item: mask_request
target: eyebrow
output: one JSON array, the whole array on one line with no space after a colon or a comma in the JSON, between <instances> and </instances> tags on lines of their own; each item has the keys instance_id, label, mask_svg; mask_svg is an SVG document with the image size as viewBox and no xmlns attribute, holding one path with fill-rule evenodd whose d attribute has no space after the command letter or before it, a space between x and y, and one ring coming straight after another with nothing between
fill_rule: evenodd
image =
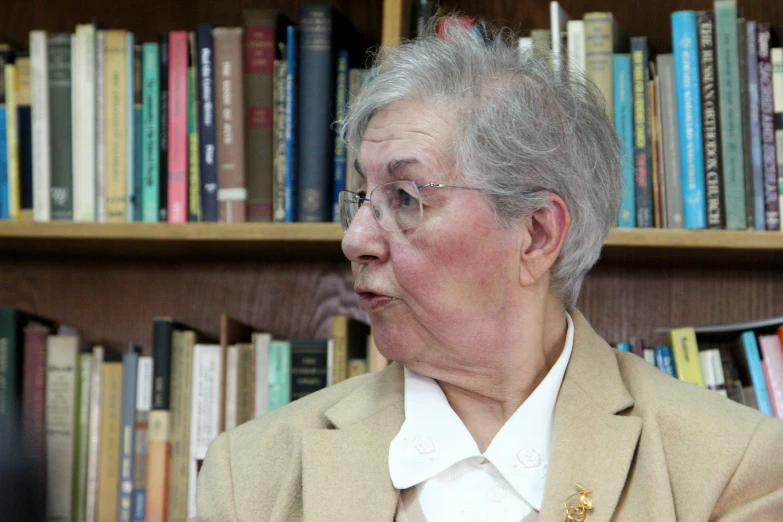
<instances>
[{"instance_id":1,"label":"eyebrow","mask_svg":"<svg viewBox=\"0 0 783 522\"><path fill-rule=\"evenodd\" d=\"M404 158L402 159L396 159L389 162L386 169L389 176L394 177L398 177L401 175L401 171L405 170L408 166L417 165L420 163L418 159L414 158ZM358 158L354 162L354 167L357 172L362 178L366 179L366 175L361 167Z\"/></svg>"}]
</instances>

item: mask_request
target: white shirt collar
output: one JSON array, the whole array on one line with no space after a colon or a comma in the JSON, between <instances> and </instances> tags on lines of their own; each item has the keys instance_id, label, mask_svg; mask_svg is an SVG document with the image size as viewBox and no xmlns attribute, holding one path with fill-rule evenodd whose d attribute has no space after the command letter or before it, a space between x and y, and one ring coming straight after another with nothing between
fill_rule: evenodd
<instances>
[{"instance_id":1,"label":"white shirt collar","mask_svg":"<svg viewBox=\"0 0 783 522\"><path fill-rule=\"evenodd\" d=\"M548 465L554 410L558 394L573 347L574 326L570 315L566 313L567 333L564 349L556 362L539 385L499 431L483 455L468 430L449 404L442 390L435 380L404 368L404 398L405 420L400 431L390 444L389 467L392 481L396 489L407 489L434 477L462 460L475 457L484 457L492 463L514 489L537 511L541 508Z\"/></svg>"}]
</instances>

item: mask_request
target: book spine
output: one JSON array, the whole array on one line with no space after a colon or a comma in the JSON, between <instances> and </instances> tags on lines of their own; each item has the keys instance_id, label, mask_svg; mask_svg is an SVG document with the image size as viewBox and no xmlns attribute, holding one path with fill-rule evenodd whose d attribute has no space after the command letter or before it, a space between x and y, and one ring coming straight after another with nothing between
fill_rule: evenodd
<instances>
[{"instance_id":1,"label":"book spine","mask_svg":"<svg viewBox=\"0 0 783 522\"><path fill-rule=\"evenodd\" d=\"M5 97L6 117L5 123L6 129L7 159L7 184L8 218L15 221L19 219L20 211L20 178L19 153L16 92L18 88L18 65L6 64L4 68Z\"/></svg>"},{"instance_id":2,"label":"book spine","mask_svg":"<svg viewBox=\"0 0 783 522\"><path fill-rule=\"evenodd\" d=\"M269 393L268 411L272 411L281 407L289 403L291 399L291 345L289 341L277 340L272 340L269 346L269 356L268 377Z\"/></svg>"},{"instance_id":3,"label":"book spine","mask_svg":"<svg viewBox=\"0 0 783 522\"><path fill-rule=\"evenodd\" d=\"M286 101L285 116L286 179L285 190L285 222L297 222L297 203L298 199L297 192L298 177L297 170L297 126L298 116L297 112L298 104L298 87L299 83L298 74L298 30L296 26L288 25L286 35L286 92L285 97Z\"/></svg>"},{"instance_id":4,"label":"book spine","mask_svg":"<svg viewBox=\"0 0 783 522\"><path fill-rule=\"evenodd\" d=\"M580 20L572 20L567 23L567 51L569 60L568 64L569 72L573 72L579 78L584 79L586 65L585 46L585 30L584 21Z\"/></svg>"},{"instance_id":5,"label":"book spine","mask_svg":"<svg viewBox=\"0 0 783 522\"><path fill-rule=\"evenodd\" d=\"M131 352L123 354L122 369L120 454L119 465L119 482L116 518L118 522L130 522L132 517L132 498L135 460L136 408L139 354Z\"/></svg>"},{"instance_id":6,"label":"book spine","mask_svg":"<svg viewBox=\"0 0 783 522\"><path fill-rule=\"evenodd\" d=\"M46 357L48 329L35 326L24 328L24 347L22 381L23 385L22 394L22 426L23 446L35 480L36 497L45 500L47 481L46 474L46 381ZM46 510L46 503L42 505L37 505L33 508L44 517Z\"/></svg>"},{"instance_id":7,"label":"book spine","mask_svg":"<svg viewBox=\"0 0 783 522\"><path fill-rule=\"evenodd\" d=\"M662 371L672 377L677 378L676 371L674 367L674 361L671 347L667 346L659 346L655 348L656 366Z\"/></svg>"},{"instance_id":8,"label":"book spine","mask_svg":"<svg viewBox=\"0 0 783 522\"><path fill-rule=\"evenodd\" d=\"M634 162L633 91L632 84L631 61L630 56L625 54L615 54L613 66L614 84L613 88L614 98L614 121L616 130L622 146L623 192L618 223L619 228L633 228L636 224L636 212Z\"/></svg>"},{"instance_id":9,"label":"book spine","mask_svg":"<svg viewBox=\"0 0 783 522\"><path fill-rule=\"evenodd\" d=\"M220 345L195 345L192 369L192 399L190 434L190 457L188 491L188 518L196 517L196 480L198 472L205 457L210 444L220 433L221 392L220 388L222 369L222 351Z\"/></svg>"},{"instance_id":10,"label":"book spine","mask_svg":"<svg viewBox=\"0 0 783 522\"><path fill-rule=\"evenodd\" d=\"M81 179L82 151L80 145L82 138L82 129L84 122L84 116L81 111L81 101L79 90L81 88L85 65L84 61L86 44L83 32L83 26L77 25L75 33L70 35L71 49L71 101L72 115L70 123L71 129L71 156L73 217L73 221L82 221L83 211L79 208L84 205L83 197L78 188L82 184Z\"/></svg>"},{"instance_id":11,"label":"book spine","mask_svg":"<svg viewBox=\"0 0 783 522\"><path fill-rule=\"evenodd\" d=\"M739 83L739 98L741 134L741 144L743 152L743 174L746 228L755 229L754 214L754 201L753 186L754 182L750 154L750 133L748 116L749 106L747 55L746 42L747 34L746 20L741 17L735 20L738 46L737 51L738 55Z\"/></svg>"},{"instance_id":12,"label":"book spine","mask_svg":"<svg viewBox=\"0 0 783 522\"><path fill-rule=\"evenodd\" d=\"M706 388L728 398L728 396L721 358L719 349L711 349L699 352L699 355Z\"/></svg>"},{"instance_id":13,"label":"book spine","mask_svg":"<svg viewBox=\"0 0 783 522\"><path fill-rule=\"evenodd\" d=\"M771 60L773 81L774 115L775 137L777 161L777 183L779 208L783 208L783 49L779 48L775 48L771 50ZM780 229L783 229L783 223L780 223Z\"/></svg>"},{"instance_id":14,"label":"book spine","mask_svg":"<svg viewBox=\"0 0 783 522\"><path fill-rule=\"evenodd\" d=\"M149 417L147 472L145 498L145 521L150 522L167 522L168 482L168 475L170 451L170 411L154 409L154 393L153 395L153 408L150 412ZM157 364L153 362L153 367Z\"/></svg>"},{"instance_id":15,"label":"book spine","mask_svg":"<svg viewBox=\"0 0 783 522\"><path fill-rule=\"evenodd\" d=\"M195 53L196 49L193 33L189 33L189 43L191 51L191 63L188 67L188 168L189 175L188 180L188 222L201 222L201 178L199 156L198 113L198 106L196 90L197 76L197 70Z\"/></svg>"},{"instance_id":16,"label":"book spine","mask_svg":"<svg viewBox=\"0 0 783 522\"><path fill-rule=\"evenodd\" d=\"M138 364L136 398L135 437L134 471L132 499L132 522L144 522L145 518L146 499L146 484L148 449L149 413L152 405L153 371L153 361L151 356L140 356Z\"/></svg>"},{"instance_id":17,"label":"book spine","mask_svg":"<svg viewBox=\"0 0 783 522\"><path fill-rule=\"evenodd\" d=\"M304 222L320 222L329 221L331 217L331 180L333 144L332 119L332 107L334 99L334 71L332 49L332 33L333 15L331 5L304 4L301 8L300 25L301 38L300 53L300 72L299 107L297 127L298 142L307 146L298 147L298 220Z\"/></svg>"},{"instance_id":18,"label":"book spine","mask_svg":"<svg viewBox=\"0 0 783 522\"><path fill-rule=\"evenodd\" d=\"M254 417L259 417L269 411L269 394L270 390L269 383L269 356L271 339L271 335L267 333L257 333L253 335L255 351L254 357L255 365L254 371L255 375L254 406Z\"/></svg>"},{"instance_id":19,"label":"book spine","mask_svg":"<svg viewBox=\"0 0 783 522\"><path fill-rule=\"evenodd\" d=\"M296 400L326 387L327 383L327 341L311 341L291 341L291 363L290 372L291 400Z\"/></svg>"},{"instance_id":20,"label":"book spine","mask_svg":"<svg viewBox=\"0 0 783 522\"><path fill-rule=\"evenodd\" d=\"M159 62L159 48L157 43L144 43L143 48L143 91L142 124L143 128L142 143L143 189L142 197L143 203L143 222L157 222L159 218L160 145L159 112L160 107Z\"/></svg>"},{"instance_id":21,"label":"book spine","mask_svg":"<svg viewBox=\"0 0 783 522\"><path fill-rule=\"evenodd\" d=\"M277 13L272 10L247 9L242 12L244 56L243 62L245 115L245 147L247 202L247 221L272 221L273 183L273 166L274 160L272 119L273 107L274 73L273 67L275 56Z\"/></svg>"},{"instance_id":22,"label":"book spine","mask_svg":"<svg viewBox=\"0 0 783 522\"><path fill-rule=\"evenodd\" d=\"M172 31L169 36L168 84L169 88L168 99L168 180L168 223L187 223L188 163L187 149L188 145L187 126L187 33L182 31Z\"/></svg>"},{"instance_id":23,"label":"book spine","mask_svg":"<svg viewBox=\"0 0 783 522\"><path fill-rule=\"evenodd\" d=\"M753 388L758 410L768 415L772 415L772 410L765 379L764 378L759 349L754 331L747 331L742 334L741 339L747 366Z\"/></svg>"},{"instance_id":24,"label":"book spine","mask_svg":"<svg viewBox=\"0 0 783 522\"><path fill-rule=\"evenodd\" d=\"M744 176L744 155L742 133L742 119L740 95L737 24L737 6L735 0L715 0L715 43L717 61L718 95L721 118L720 128L722 151L723 189L726 229L743 229L747 227Z\"/></svg>"},{"instance_id":25,"label":"book spine","mask_svg":"<svg viewBox=\"0 0 783 522\"><path fill-rule=\"evenodd\" d=\"M16 450L19 439L21 391L21 382L20 367L22 356L17 343L16 310L5 307L0 307L0 457L4 458L11 456L11 452Z\"/></svg>"},{"instance_id":26,"label":"book spine","mask_svg":"<svg viewBox=\"0 0 783 522\"><path fill-rule=\"evenodd\" d=\"M179 331L175 330L173 336L171 383L170 450L168 496L168 520L186 520L187 516L190 445L189 432L191 420L192 385L195 335L193 331Z\"/></svg>"},{"instance_id":27,"label":"book spine","mask_svg":"<svg viewBox=\"0 0 783 522\"><path fill-rule=\"evenodd\" d=\"M285 60L276 60L274 66L274 114L273 118L274 132L273 148L274 152L273 218L274 222L285 222L286 210L286 119L286 73L287 65Z\"/></svg>"},{"instance_id":28,"label":"book spine","mask_svg":"<svg viewBox=\"0 0 783 522\"><path fill-rule=\"evenodd\" d=\"M649 115L648 70L648 45L646 37L636 37L631 39L631 48L634 127L633 133L634 141L634 162L636 213L636 226L642 228L654 227L654 215L653 200L651 143Z\"/></svg>"},{"instance_id":29,"label":"book spine","mask_svg":"<svg viewBox=\"0 0 783 522\"><path fill-rule=\"evenodd\" d=\"M126 220L130 223L136 221L136 201L138 197L136 193L135 170L135 151L134 142L135 134L134 125L135 63L134 59L135 37L132 33L126 33L125 57L126 75L125 104L126 102L126 163L125 167L126 181Z\"/></svg>"},{"instance_id":30,"label":"book spine","mask_svg":"<svg viewBox=\"0 0 783 522\"><path fill-rule=\"evenodd\" d=\"M122 392L122 382L123 366L121 362L104 362L103 367L100 436L100 446L98 480L98 493L96 501L96 518L98 522L116 520L118 506L119 468L120 459Z\"/></svg>"},{"instance_id":31,"label":"book spine","mask_svg":"<svg viewBox=\"0 0 783 522\"><path fill-rule=\"evenodd\" d=\"M72 136L74 220L82 222L91 222L96 220L95 137L96 129L95 125L96 81L95 70L96 64L95 29L93 25L87 24L78 27L74 40L72 73L73 115L73 138Z\"/></svg>"},{"instance_id":32,"label":"book spine","mask_svg":"<svg viewBox=\"0 0 783 522\"><path fill-rule=\"evenodd\" d=\"M169 33L160 33L158 44L159 72L158 77L159 95L158 124L159 137L158 144L159 148L158 179L158 222L168 222L168 173L169 116Z\"/></svg>"},{"instance_id":33,"label":"book spine","mask_svg":"<svg viewBox=\"0 0 783 522\"><path fill-rule=\"evenodd\" d=\"M74 456L76 423L76 395L78 356L78 338L66 336L48 336L46 348L46 444L47 492L47 521L71 520L72 511L72 472L74 464Z\"/></svg>"},{"instance_id":34,"label":"book spine","mask_svg":"<svg viewBox=\"0 0 783 522\"><path fill-rule=\"evenodd\" d=\"M72 506L72 521L77 522L84 522L86 518L85 514L89 450L90 404L93 357L92 353L81 353L78 362L79 367L76 394L76 426L74 452L74 462L72 478L73 487Z\"/></svg>"},{"instance_id":35,"label":"book spine","mask_svg":"<svg viewBox=\"0 0 783 522\"><path fill-rule=\"evenodd\" d=\"M613 40L615 22L612 13L604 12L585 13L583 18L585 34L585 71L587 76L598 88L605 100L607 112L610 118L613 114L612 69L612 55L614 51ZM651 225L644 225L637 220L637 226L653 226ZM632 57L634 67L636 67L636 59ZM645 61L643 65L646 71L647 62ZM634 68L634 82L636 80L636 73ZM644 91L646 99L646 87Z\"/></svg>"},{"instance_id":36,"label":"book spine","mask_svg":"<svg viewBox=\"0 0 783 522\"><path fill-rule=\"evenodd\" d=\"M32 116L33 174L33 217L35 221L49 221L51 217L50 187L51 187L49 104L47 54L47 36L45 31L30 31L30 64L31 68Z\"/></svg>"},{"instance_id":37,"label":"book spine","mask_svg":"<svg viewBox=\"0 0 783 522\"><path fill-rule=\"evenodd\" d=\"M237 403L236 424L240 425L254 418L255 408L255 346L251 344L242 343L236 346L238 347L237 362L238 369L237 382Z\"/></svg>"},{"instance_id":38,"label":"book spine","mask_svg":"<svg viewBox=\"0 0 783 522\"><path fill-rule=\"evenodd\" d=\"M233 429L237 426L237 413L238 377L238 358L239 354L237 345L232 345L227 348L226 359L226 375L225 379L226 383L225 398L225 431L229 431Z\"/></svg>"},{"instance_id":39,"label":"book spine","mask_svg":"<svg viewBox=\"0 0 783 522\"><path fill-rule=\"evenodd\" d=\"M133 144L132 152L133 162L134 196L133 206L134 221L144 221L144 175L143 152L144 127L143 122L143 81L144 67L143 46L139 44L134 46L133 59Z\"/></svg>"},{"instance_id":40,"label":"book spine","mask_svg":"<svg viewBox=\"0 0 783 522\"><path fill-rule=\"evenodd\" d=\"M778 418L783 418L783 350L781 347L781 342L777 334L771 334L758 336L758 342L762 357L761 363L765 381L767 386L772 414Z\"/></svg>"},{"instance_id":41,"label":"book spine","mask_svg":"<svg viewBox=\"0 0 783 522\"><path fill-rule=\"evenodd\" d=\"M761 111L760 104L757 22L748 20L746 30L746 40L745 44L747 72L748 110L746 119L748 127L749 153L753 183L753 222L756 230L766 230L764 182L764 171L762 151L761 124L760 117Z\"/></svg>"},{"instance_id":42,"label":"book spine","mask_svg":"<svg viewBox=\"0 0 783 522\"><path fill-rule=\"evenodd\" d=\"M662 54L655 59L660 80L661 120L664 171L666 191L665 200L667 227L677 229L684 228L684 214L681 185L681 172L676 100L676 87L674 69L674 59L672 54Z\"/></svg>"},{"instance_id":43,"label":"book spine","mask_svg":"<svg viewBox=\"0 0 783 522\"><path fill-rule=\"evenodd\" d=\"M0 53L0 220L8 220L10 216L9 208L10 204L9 200L8 179L8 149L6 95L6 60L2 53Z\"/></svg>"},{"instance_id":44,"label":"book spine","mask_svg":"<svg viewBox=\"0 0 783 522\"><path fill-rule=\"evenodd\" d=\"M106 124L105 117L106 113L105 62L105 40L106 35L104 29L96 32L95 48L96 52L95 81L95 161L96 177L95 184L96 222L107 222L106 189Z\"/></svg>"},{"instance_id":45,"label":"book spine","mask_svg":"<svg viewBox=\"0 0 783 522\"><path fill-rule=\"evenodd\" d=\"M214 46L211 25L197 25L195 29L196 39L198 71L197 93L198 99L199 168L201 177L201 220L207 222L218 222L218 213L217 192L218 188L217 171L217 139L215 119L215 75Z\"/></svg>"},{"instance_id":46,"label":"book spine","mask_svg":"<svg viewBox=\"0 0 783 522\"><path fill-rule=\"evenodd\" d=\"M653 194L654 223L657 228L666 228L664 201L665 197L665 187L662 177L662 172L660 115L659 80L656 72L653 79L649 80L648 85L648 107L649 109L648 120L650 131L651 173L652 180Z\"/></svg>"},{"instance_id":47,"label":"book spine","mask_svg":"<svg viewBox=\"0 0 783 522\"><path fill-rule=\"evenodd\" d=\"M676 368L677 376L680 380L705 387L698 349L694 330L691 328L679 328L670 331L670 340Z\"/></svg>"},{"instance_id":48,"label":"book spine","mask_svg":"<svg viewBox=\"0 0 783 522\"><path fill-rule=\"evenodd\" d=\"M88 453L87 486L85 508L85 522L96 522L96 506L98 491L98 478L100 447L101 409L101 404L103 397L102 387L104 347L93 347L93 362L91 371L89 432Z\"/></svg>"},{"instance_id":49,"label":"book spine","mask_svg":"<svg viewBox=\"0 0 783 522\"><path fill-rule=\"evenodd\" d=\"M699 81L699 61L696 13L692 11L680 11L671 14L676 89L683 203L685 229L700 229L706 226L706 207L703 145L702 140L701 101Z\"/></svg>"},{"instance_id":50,"label":"book spine","mask_svg":"<svg viewBox=\"0 0 783 522\"><path fill-rule=\"evenodd\" d=\"M346 189L355 192L359 189L359 175L356 169L357 151L351 148L346 146ZM361 69L352 67L349 71L349 87L348 108L354 102L361 89ZM630 72L628 75L628 81L630 81Z\"/></svg>"},{"instance_id":51,"label":"book spine","mask_svg":"<svg viewBox=\"0 0 783 522\"><path fill-rule=\"evenodd\" d=\"M757 26L758 40L758 63L759 85L760 118L764 183L765 218L766 230L777 230L781 229L778 196L777 167L775 124L775 112L773 94L773 71L771 61L771 49L770 45L771 31L769 24L762 23Z\"/></svg>"},{"instance_id":52,"label":"book spine","mask_svg":"<svg viewBox=\"0 0 783 522\"><path fill-rule=\"evenodd\" d=\"M126 32L122 30L106 30L104 43L105 61L104 79L105 85L105 165L106 187L106 222L127 222L127 216L127 98L127 69Z\"/></svg>"},{"instance_id":53,"label":"book spine","mask_svg":"<svg viewBox=\"0 0 783 522\"><path fill-rule=\"evenodd\" d=\"M31 104L32 94L30 57L24 57L16 59L17 84L18 88L16 92L17 112L19 175L19 197L20 203L18 219L29 221L34 219L33 200L33 176L32 117Z\"/></svg>"},{"instance_id":54,"label":"book spine","mask_svg":"<svg viewBox=\"0 0 783 522\"><path fill-rule=\"evenodd\" d=\"M349 55L347 50L340 50L337 54L337 60L335 94L335 115L336 123L334 127L333 183L332 202L332 222L341 222L339 201L340 192L346 189L346 156L345 145L342 138L342 122L346 114L348 93L348 79Z\"/></svg>"},{"instance_id":55,"label":"book spine","mask_svg":"<svg viewBox=\"0 0 783 522\"><path fill-rule=\"evenodd\" d=\"M344 316L333 316L332 321L332 367L332 371L331 384L336 384L347 379L348 371L348 317Z\"/></svg>"}]
</instances>

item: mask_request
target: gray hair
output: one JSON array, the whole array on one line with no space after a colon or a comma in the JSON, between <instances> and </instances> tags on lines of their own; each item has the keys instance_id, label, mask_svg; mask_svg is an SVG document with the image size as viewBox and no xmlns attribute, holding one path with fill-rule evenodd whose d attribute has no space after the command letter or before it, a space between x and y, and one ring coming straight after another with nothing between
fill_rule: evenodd
<instances>
[{"instance_id":1,"label":"gray hair","mask_svg":"<svg viewBox=\"0 0 783 522\"><path fill-rule=\"evenodd\" d=\"M603 242L618 216L622 185L620 144L597 88L580 74L554 72L549 60L519 50L516 37L507 29L495 31L479 24L487 38L481 38L459 26L454 19L446 19L442 36L426 36L379 52L372 72L373 78L351 104L343 129L347 146L357 152L370 120L376 112L395 102L415 102L448 108L455 118L456 137L453 146L456 171L466 183L483 189L501 225L506 226L552 204L545 191L524 195L525 191L542 190L558 194L570 211L571 225L559 257L552 269L552 284L566 306L575 306L585 274L598 260Z\"/></svg>"}]
</instances>

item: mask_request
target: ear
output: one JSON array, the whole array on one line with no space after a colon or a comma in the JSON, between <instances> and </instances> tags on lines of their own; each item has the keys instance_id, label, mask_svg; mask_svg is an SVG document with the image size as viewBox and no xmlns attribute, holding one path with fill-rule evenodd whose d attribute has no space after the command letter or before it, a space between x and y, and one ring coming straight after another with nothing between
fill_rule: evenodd
<instances>
[{"instance_id":1,"label":"ear","mask_svg":"<svg viewBox=\"0 0 783 522\"><path fill-rule=\"evenodd\" d=\"M522 286L532 286L546 276L558 257L570 227L571 220L569 211L561 197L555 194L549 193L550 205L533 213L525 222L525 236L520 254L520 282Z\"/></svg>"}]
</instances>

